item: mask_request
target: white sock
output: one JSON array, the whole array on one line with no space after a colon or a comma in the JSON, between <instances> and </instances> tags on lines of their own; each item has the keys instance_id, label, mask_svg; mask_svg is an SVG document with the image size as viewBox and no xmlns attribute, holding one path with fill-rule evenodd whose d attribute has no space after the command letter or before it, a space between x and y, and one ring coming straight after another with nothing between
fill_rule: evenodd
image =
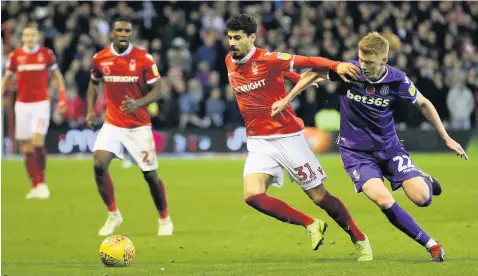
<instances>
[{"instance_id":1,"label":"white sock","mask_svg":"<svg viewBox=\"0 0 478 276\"><path fill-rule=\"evenodd\" d=\"M425 246L427 249L433 246L438 244L434 239L430 238L428 242L427 242Z\"/></svg>"}]
</instances>

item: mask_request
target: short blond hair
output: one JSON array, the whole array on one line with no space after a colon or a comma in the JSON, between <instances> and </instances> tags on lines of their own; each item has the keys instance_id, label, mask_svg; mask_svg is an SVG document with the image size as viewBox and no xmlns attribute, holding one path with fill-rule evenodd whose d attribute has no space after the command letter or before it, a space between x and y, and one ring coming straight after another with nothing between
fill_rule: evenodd
<instances>
[{"instance_id":1,"label":"short blond hair","mask_svg":"<svg viewBox=\"0 0 478 276\"><path fill-rule=\"evenodd\" d=\"M377 32L372 32L367 35L359 41L358 46L359 50L363 52L362 53L366 55L370 54L374 54L378 55L383 54L388 55L389 49L389 43L386 38L382 36Z\"/></svg>"}]
</instances>

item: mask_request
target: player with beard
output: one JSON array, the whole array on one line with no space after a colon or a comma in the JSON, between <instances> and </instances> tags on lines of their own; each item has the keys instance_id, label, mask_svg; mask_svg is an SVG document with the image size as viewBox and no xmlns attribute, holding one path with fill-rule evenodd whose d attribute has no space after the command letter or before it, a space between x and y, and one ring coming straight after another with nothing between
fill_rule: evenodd
<instances>
[{"instance_id":1,"label":"player with beard","mask_svg":"<svg viewBox=\"0 0 478 276\"><path fill-rule=\"evenodd\" d=\"M248 155L245 163L243 178L245 202L260 212L284 222L305 227L312 243L312 249L317 250L323 242L327 224L323 221L307 215L293 208L279 199L266 195L267 190L270 185L283 186L285 168L291 179L299 185L314 203L325 211L348 234L355 245L358 261L369 261L373 259L372 251L367 237L361 232L347 209L342 202L327 191L323 183L327 177L324 170L309 147L302 132L304 127L302 120L296 116L289 103L286 108L279 116L271 118L270 111L272 104L286 95L284 83L284 72L291 71L296 68L330 69L347 81L346 75L358 79L358 69L355 65L338 62L318 57L309 57L269 51L254 46L257 26L252 16L245 14L238 14L227 21L229 43L231 51L226 58L229 82L233 89L246 126Z\"/></svg>"}]
</instances>

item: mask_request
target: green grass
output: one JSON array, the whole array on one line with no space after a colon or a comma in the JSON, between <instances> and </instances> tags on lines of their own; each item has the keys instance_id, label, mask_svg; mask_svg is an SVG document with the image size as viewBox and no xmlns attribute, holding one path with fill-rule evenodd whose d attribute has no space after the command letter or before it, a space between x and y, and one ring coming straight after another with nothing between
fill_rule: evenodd
<instances>
[{"instance_id":1,"label":"green grass","mask_svg":"<svg viewBox=\"0 0 478 276\"><path fill-rule=\"evenodd\" d=\"M117 233L127 235L136 246L137 255L131 267L111 269L103 266L99 258L98 249L102 239L96 234L106 218L106 210L97 192L93 177L92 160L48 160L47 178L53 197L44 201L23 199L30 186L21 160L2 160L2 275L15 276L42 275L82 275L114 276L126 275L325 275L478 275L478 156L471 156L471 161L465 162L451 155L414 155L412 159L423 169L440 179L444 187L443 195L436 198L429 208L418 208L409 201L401 190L395 193L396 199L430 234L445 246L447 257L444 263L428 263L429 257L425 250L390 225L380 211L362 195L355 194L352 183L342 168L339 155L327 155L320 158L329 176L327 184L328 190L343 200L362 229L370 237L376 260L370 263L356 263L351 255L354 249L348 237L324 212L314 205L295 184L287 183L284 189L271 188L270 194L283 199L298 209L327 221L330 225L324 246L317 252L311 251L309 241L303 228L282 223L259 213L244 204L242 196L242 160L213 159L209 160L160 160L160 174L166 183L171 215L175 224L175 232L173 237L157 237L157 215L146 184L137 168L122 170L116 160L112 165L111 172L115 185L117 201L125 220Z\"/></svg>"}]
</instances>

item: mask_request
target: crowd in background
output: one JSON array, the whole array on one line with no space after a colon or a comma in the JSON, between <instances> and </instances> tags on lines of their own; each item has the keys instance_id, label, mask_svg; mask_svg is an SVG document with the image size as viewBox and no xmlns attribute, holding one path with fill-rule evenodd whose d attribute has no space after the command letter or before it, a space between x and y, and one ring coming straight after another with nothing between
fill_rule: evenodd
<instances>
[{"instance_id":1,"label":"crowd in background","mask_svg":"<svg viewBox=\"0 0 478 276\"><path fill-rule=\"evenodd\" d=\"M42 34L42 44L55 52L61 70L64 74L69 99L66 121L53 117L53 126L63 124L78 127L83 125L86 112L86 97L92 58L95 53L109 44L110 23L116 16L126 16L134 21L134 45L147 49L154 57L160 70L162 98L157 102L159 113L152 113L153 125L158 128L215 127L239 126L242 122L232 88L228 85L224 58L229 50L225 22L231 15L242 12L253 14L258 24L257 46L279 51L311 56L321 56L336 60L357 59L356 46L361 37L371 31L395 33L402 45L390 53L389 63L406 72L423 94L432 101L449 128L467 129L476 124L478 113L478 2L469 1L457 2L295 2L288 1L246 2L235 1L227 2L116 2L112 1L76 2L65 1L43 2L11 2L1 1L3 49L21 47L21 32L28 22L36 22ZM318 110L339 109L339 95L335 91L342 89L337 83L328 83L316 88L307 89L292 105L307 126L313 126L315 116ZM415 127L430 128L416 107L399 102L395 117L398 128ZM104 111L105 98L100 94L95 109L100 122ZM11 34L6 46L5 26L10 26ZM8 52L4 50L2 57L3 69ZM56 91L54 81L51 92ZM286 83L289 90L292 84Z\"/></svg>"}]
</instances>

